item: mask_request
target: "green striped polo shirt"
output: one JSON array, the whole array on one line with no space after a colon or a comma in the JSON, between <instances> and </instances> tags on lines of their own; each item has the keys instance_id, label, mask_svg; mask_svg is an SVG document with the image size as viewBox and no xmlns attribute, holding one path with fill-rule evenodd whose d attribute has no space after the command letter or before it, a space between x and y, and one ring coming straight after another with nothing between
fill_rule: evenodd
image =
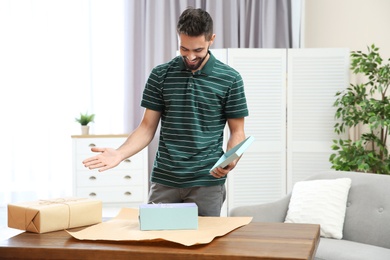
<instances>
[{"instance_id":1,"label":"green striped polo shirt","mask_svg":"<svg viewBox=\"0 0 390 260\"><path fill-rule=\"evenodd\" d=\"M182 57L178 56L166 63L158 66L153 69L146 83L141 104L145 108L162 112L161 125L158 148L151 176L151 181L164 185L181 188L200 186L211 186L225 183L226 178L214 178L209 172L211 168L223 153L223 134L225 125L228 118L239 118L248 116L248 112L244 90L243 81L239 73L229 66L219 61L210 53L210 58L202 69L194 73L186 69Z\"/></svg>"}]
</instances>

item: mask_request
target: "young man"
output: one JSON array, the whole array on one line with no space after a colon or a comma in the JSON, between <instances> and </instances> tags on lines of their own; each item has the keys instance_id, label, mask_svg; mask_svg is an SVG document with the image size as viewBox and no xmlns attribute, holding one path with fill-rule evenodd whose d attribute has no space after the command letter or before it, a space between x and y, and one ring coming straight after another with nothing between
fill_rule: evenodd
<instances>
[{"instance_id":1,"label":"young man","mask_svg":"<svg viewBox=\"0 0 390 260\"><path fill-rule=\"evenodd\" d=\"M221 208L226 196L225 183L227 175L237 164L238 159L224 168L218 168L210 172L211 168L223 153L223 133L226 121L230 130L227 151L245 139L244 126L244 119L248 113L242 78L238 72L217 60L209 50L215 38L212 19L208 13L200 9L189 8L182 13L177 24L177 31L179 39L180 56L176 57L167 63L158 66L153 69L146 84L141 104L145 109L143 119L137 128L118 149L104 148L92 148L92 151L101 153L96 156L87 159L83 162L86 167L102 171L115 167L123 160L139 152L151 142L161 119L161 126L159 143L151 176L151 185L148 203L170 203L193 202L197 204L199 216L220 216Z\"/></svg>"}]
</instances>

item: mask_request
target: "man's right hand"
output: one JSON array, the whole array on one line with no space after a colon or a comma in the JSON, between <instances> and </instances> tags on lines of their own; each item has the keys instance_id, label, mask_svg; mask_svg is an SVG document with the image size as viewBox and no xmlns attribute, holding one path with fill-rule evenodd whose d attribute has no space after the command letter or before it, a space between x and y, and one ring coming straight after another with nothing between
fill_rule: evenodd
<instances>
[{"instance_id":1,"label":"man's right hand","mask_svg":"<svg viewBox=\"0 0 390 260\"><path fill-rule=\"evenodd\" d=\"M102 148L95 147L91 148L92 153L93 152L99 153L98 155L88 158L83 161L84 166L90 169L96 169L100 172L110 169L117 166L122 160L122 158L120 154L116 149L108 148Z\"/></svg>"}]
</instances>

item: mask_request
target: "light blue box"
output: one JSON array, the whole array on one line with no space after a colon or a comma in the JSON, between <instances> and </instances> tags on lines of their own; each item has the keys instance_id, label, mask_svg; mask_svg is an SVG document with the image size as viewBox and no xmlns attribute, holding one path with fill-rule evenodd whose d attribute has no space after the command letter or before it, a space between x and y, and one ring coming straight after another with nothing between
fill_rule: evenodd
<instances>
[{"instance_id":1,"label":"light blue box","mask_svg":"<svg viewBox=\"0 0 390 260\"><path fill-rule=\"evenodd\" d=\"M162 203L158 204L141 204L139 207L139 214L140 230L191 230L198 229L198 206L194 203Z\"/></svg>"}]
</instances>

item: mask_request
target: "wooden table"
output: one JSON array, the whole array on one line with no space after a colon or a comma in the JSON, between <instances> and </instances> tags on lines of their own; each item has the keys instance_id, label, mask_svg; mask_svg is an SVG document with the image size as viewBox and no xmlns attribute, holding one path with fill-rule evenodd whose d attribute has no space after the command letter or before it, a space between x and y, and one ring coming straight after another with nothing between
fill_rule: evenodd
<instances>
[{"instance_id":1,"label":"wooden table","mask_svg":"<svg viewBox=\"0 0 390 260\"><path fill-rule=\"evenodd\" d=\"M176 243L165 241L127 241L123 242L109 241L95 241L77 240L64 231L59 231L42 234L25 232L0 242L0 259L111 259L140 259L144 260L153 259L167 259L171 260L180 259L188 260L193 259L280 259L288 260L313 259L319 242L319 225L307 224L269 223L252 222L225 235L214 239L211 243L187 247ZM79 230L80 228L71 230Z\"/></svg>"}]
</instances>

